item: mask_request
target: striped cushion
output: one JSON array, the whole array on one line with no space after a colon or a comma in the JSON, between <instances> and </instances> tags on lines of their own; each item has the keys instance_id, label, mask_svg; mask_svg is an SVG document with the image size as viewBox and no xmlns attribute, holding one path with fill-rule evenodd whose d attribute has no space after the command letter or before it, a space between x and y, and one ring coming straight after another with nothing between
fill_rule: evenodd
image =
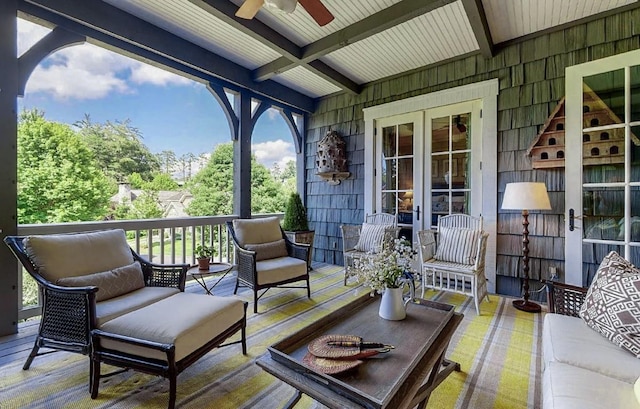
<instances>
[{"instance_id":1,"label":"striped cushion","mask_svg":"<svg viewBox=\"0 0 640 409\"><path fill-rule=\"evenodd\" d=\"M358 242L355 247L355 250L365 252L371 252L376 253L380 251L382 247L385 231L391 225L363 223Z\"/></svg>"},{"instance_id":2,"label":"striped cushion","mask_svg":"<svg viewBox=\"0 0 640 409\"><path fill-rule=\"evenodd\" d=\"M470 265L475 263L475 257L479 240L482 234L482 230L478 230L459 228L447 228L443 227L438 229L438 244L435 259L445 261Z\"/></svg>"}]
</instances>

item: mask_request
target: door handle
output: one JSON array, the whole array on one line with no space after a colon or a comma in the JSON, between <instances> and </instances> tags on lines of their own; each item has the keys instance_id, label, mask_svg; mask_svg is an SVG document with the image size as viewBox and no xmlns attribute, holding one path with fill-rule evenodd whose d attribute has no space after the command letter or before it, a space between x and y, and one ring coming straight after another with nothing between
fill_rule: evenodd
<instances>
[{"instance_id":1,"label":"door handle","mask_svg":"<svg viewBox=\"0 0 640 409\"><path fill-rule=\"evenodd\" d=\"M575 212L573 208L569 209L569 229L570 231L574 231L575 229Z\"/></svg>"},{"instance_id":2,"label":"door handle","mask_svg":"<svg viewBox=\"0 0 640 409\"><path fill-rule=\"evenodd\" d=\"M416 213L416 220L419 221L420 219L420 206L418 206L420 205L416 206L416 210L413 211Z\"/></svg>"}]
</instances>

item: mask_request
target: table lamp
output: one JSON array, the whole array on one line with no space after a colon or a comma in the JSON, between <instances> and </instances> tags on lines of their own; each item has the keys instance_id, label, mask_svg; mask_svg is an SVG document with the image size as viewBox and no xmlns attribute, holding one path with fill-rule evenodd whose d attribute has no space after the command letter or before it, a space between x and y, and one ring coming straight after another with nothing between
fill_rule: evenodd
<instances>
[{"instance_id":1,"label":"table lamp","mask_svg":"<svg viewBox=\"0 0 640 409\"><path fill-rule=\"evenodd\" d=\"M505 191L502 206L502 210L522 210L523 223L523 256L522 261L524 276L524 300L513 300L513 306L520 310L533 313L542 311L540 305L533 302L529 301L529 259L528 255L529 251L528 210L551 210L550 202L546 187L544 183L536 182L519 182L517 183L507 183Z\"/></svg>"}]
</instances>

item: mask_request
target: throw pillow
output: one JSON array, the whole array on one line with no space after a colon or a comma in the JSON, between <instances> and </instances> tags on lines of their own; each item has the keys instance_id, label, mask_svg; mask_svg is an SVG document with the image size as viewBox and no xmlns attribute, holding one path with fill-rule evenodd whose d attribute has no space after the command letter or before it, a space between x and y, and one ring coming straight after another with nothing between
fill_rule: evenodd
<instances>
[{"instance_id":1,"label":"throw pillow","mask_svg":"<svg viewBox=\"0 0 640 409\"><path fill-rule=\"evenodd\" d=\"M288 256L285 240L281 239L273 242L258 244L249 244L245 245L246 250L256 251L256 261L258 261L275 258Z\"/></svg>"},{"instance_id":2,"label":"throw pillow","mask_svg":"<svg viewBox=\"0 0 640 409\"><path fill-rule=\"evenodd\" d=\"M438 229L438 243L436 253L434 258L438 260L463 264L470 265L475 263L475 259L478 243L483 231L463 228L447 228L443 227Z\"/></svg>"},{"instance_id":3,"label":"throw pillow","mask_svg":"<svg viewBox=\"0 0 640 409\"><path fill-rule=\"evenodd\" d=\"M363 223L358 242L354 248L358 251L376 253L381 250L384 238L385 230L391 225Z\"/></svg>"},{"instance_id":4,"label":"throw pillow","mask_svg":"<svg viewBox=\"0 0 640 409\"><path fill-rule=\"evenodd\" d=\"M61 278L56 281L58 285L70 287L98 286L99 290L96 294L96 301L101 301L116 297L136 290L145 286L143 274L140 263L137 261L129 265L113 269L114 270L80 276Z\"/></svg>"},{"instance_id":5,"label":"throw pillow","mask_svg":"<svg viewBox=\"0 0 640 409\"><path fill-rule=\"evenodd\" d=\"M269 243L283 238L282 232L280 226L280 220L276 217L264 217L266 218L248 219L234 219L232 223L236 237L239 243L243 247L248 244L256 244Z\"/></svg>"},{"instance_id":6,"label":"throw pillow","mask_svg":"<svg viewBox=\"0 0 640 409\"><path fill-rule=\"evenodd\" d=\"M640 271L616 252L612 251L603 259L589 288L583 304L580 309L579 314L587 325L617 345L630 352L640 359Z\"/></svg>"}]
</instances>

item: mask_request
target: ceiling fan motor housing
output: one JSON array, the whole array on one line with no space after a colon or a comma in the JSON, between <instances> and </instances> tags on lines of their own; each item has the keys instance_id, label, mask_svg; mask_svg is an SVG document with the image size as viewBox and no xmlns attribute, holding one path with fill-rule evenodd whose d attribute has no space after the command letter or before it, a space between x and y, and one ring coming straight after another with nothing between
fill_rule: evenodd
<instances>
[{"instance_id":1,"label":"ceiling fan motor housing","mask_svg":"<svg viewBox=\"0 0 640 409\"><path fill-rule=\"evenodd\" d=\"M297 4L297 0L265 0L264 2L267 7L273 8L277 9L286 13L292 13L295 9Z\"/></svg>"}]
</instances>

